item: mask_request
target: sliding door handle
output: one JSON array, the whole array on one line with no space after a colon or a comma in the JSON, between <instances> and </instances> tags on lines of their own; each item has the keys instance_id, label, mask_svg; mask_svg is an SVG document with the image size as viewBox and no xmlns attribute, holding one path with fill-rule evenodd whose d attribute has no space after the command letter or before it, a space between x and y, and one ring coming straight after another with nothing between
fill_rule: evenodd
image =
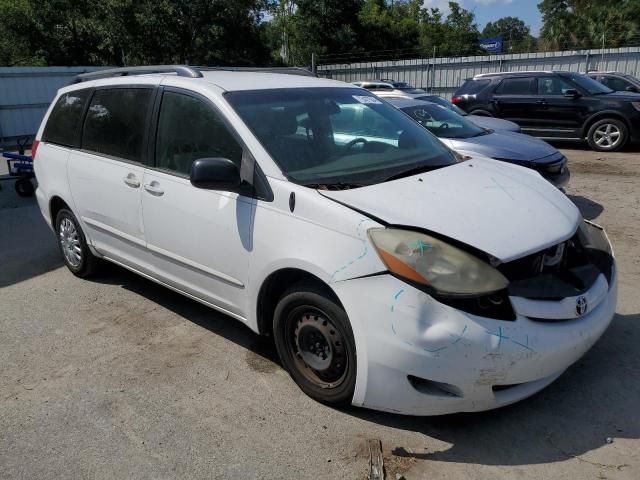
<instances>
[{"instance_id":1,"label":"sliding door handle","mask_svg":"<svg viewBox=\"0 0 640 480\"><path fill-rule=\"evenodd\" d=\"M144 185L145 190L155 196L161 196L164 194L164 190L161 189L160 186L159 182L155 181L153 181L148 184Z\"/></svg>"}]
</instances>

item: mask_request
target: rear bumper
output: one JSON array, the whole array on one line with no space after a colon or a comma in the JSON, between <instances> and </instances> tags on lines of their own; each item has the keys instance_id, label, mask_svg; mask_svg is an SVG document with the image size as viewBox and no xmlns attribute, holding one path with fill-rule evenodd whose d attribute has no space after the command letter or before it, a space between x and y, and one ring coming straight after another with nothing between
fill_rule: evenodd
<instances>
[{"instance_id":1,"label":"rear bumper","mask_svg":"<svg viewBox=\"0 0 640 480\"><path fill-rule=\"evenodd\" d=\"M607 328L614 314L617 294L615 275L606 286L598 304L581 318L550 322L534 320L535 304L527 303L527 316L518 311L518 302L513 302L517 317L515 321L503 321L472 315L439 303L428 295L389 275L343 281L333 285L350 317L358 345L358 374L353 404L375 409L413 415L431 415L488 410L519 401L546 387L591 348ZM542 312L549 302L534 302Z\"/></svg>"}]
</instances>

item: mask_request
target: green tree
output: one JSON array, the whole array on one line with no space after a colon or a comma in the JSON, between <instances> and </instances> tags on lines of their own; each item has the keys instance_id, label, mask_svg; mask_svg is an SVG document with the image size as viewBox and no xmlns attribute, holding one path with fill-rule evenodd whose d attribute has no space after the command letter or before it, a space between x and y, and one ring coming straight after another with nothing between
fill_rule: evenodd
<instances>
[{"instance_id":1,"label":"green tree","mask_svg":"<svg viewBox=\"0 0 640 480\"><path fill-rule=\"evenodd\" d=\"M87 65L107 65L169 63L215 64L215 65L269 63L270 57L263 40L262 12L266 6L265 0L152 0L0 0L0 39L0 58L4 64Z\"/></svg>"},{"instance_id":2,"label":"green tree","mask_svg":"<svg viewBox=\"0 0 640 480\"><path fill-rule=\"evenodd\" d=\"M532 51L535 47L535 38L531 36L529 27L520 18L509 16L498 19L494 22L488 22L481 33L482 37L490 37L503 36L505 43L505 52L510 53L517 53L525 51Z\"/></svg>"},{"instance_id":3,"label":"green tree","mask_svg":"<svg viewBox=\"0 0 640 480\"><path fill-rule=\"evenodd\" d=\"M614 47L637 44L640 32L640 0L544 0L537 5L542 14L543 24L540 36L540 47L547 50L552 49L586 48L601 47L604 42L605 47Z\"/></svg>"}]
</instances>

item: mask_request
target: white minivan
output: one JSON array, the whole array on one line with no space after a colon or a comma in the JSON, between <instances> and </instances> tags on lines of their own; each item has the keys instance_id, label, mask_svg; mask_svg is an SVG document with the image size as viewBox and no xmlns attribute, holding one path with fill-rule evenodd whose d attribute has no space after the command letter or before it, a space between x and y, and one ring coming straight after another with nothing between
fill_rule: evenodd
<instances>
[{"instance_id":1,"label":"white minivan","mask_svg":"<svg viewBox=\"0 0 640 480\"><path fill-rule=\"evenodd\" d=\"M483 158L460 158L408 116L367 91L345 83L304 75L298 70L209 69L178 66L110 69L83 75L76 84L61 89L44 118L32 150L38 182L37 199L44 218L56 234L67 267L80 278L93 274L104 259L113 262L247 324L255 332L273 337L283 365L305 394L329 405L355 405L418 416L484 410L516 402L548 386L593 345L609 325L616 307L616 270L612 250L603 229L584 220L570 199L532 170Z\"/></svg>"}]
</instances>

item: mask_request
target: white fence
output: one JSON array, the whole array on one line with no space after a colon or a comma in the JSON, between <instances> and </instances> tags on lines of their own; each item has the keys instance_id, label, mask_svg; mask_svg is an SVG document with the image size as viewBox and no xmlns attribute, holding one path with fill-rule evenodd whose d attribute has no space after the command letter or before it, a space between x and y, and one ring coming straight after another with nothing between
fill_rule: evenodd
<instances>
[{"instance_id":1,"label":"white fence","mask_svg":"<svg viewBox=\"0 0 640 480\"><path fill-rule=\"evenodd\" d=\"M374 79L387 78L407 82L416 87L425 89L445 97L450 97L465 80L477 74L504 71L555 70L584 72L595 70L616 71L640 76L640 47L626 47L614 49L599 49L513 54L441 58L421 58L390 61L364 62L344 64L322 64L317 66L317 72L319 76L350 82L363 79Z\"/></svg>"}]
</instances>

